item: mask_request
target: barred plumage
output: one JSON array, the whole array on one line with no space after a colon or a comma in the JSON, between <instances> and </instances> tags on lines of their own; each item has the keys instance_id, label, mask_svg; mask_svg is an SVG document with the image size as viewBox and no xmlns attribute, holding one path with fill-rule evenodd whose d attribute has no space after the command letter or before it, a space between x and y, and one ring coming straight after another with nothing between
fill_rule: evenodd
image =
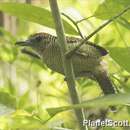
<instances>
[{"instance_id":1,"label":"barred plumage","mask_svg":"<svg viewBox=\"0 0 130 130\"><path fill-rule=\"evenodd\" d=\"M62 74L64 74L62 63L61 55L60 50L59 43L58 45L57 37L53 36L49 34L48 35L44 33L43 34L39 33L39 34L31 36L34 39L40 39L41 37L41 41L43 38L43 45L40 49L39 46L36 42L37 46L37 49L35 44L34 49L38 52L42 59L47 65L50 68L54 71L58 72ZM96 66L100 64L101 56L102 58L102 53L101 53L99 48L90 42L86 43L88 44L85 44L77 51L76 52L72 59L75 72L76 75L78 76L81 72L83 73L94 70L93 69L95 65ZM72 37L66 37L67 43L68 48L71 49L77 46L77 45L83 40L78 38ZM102 49L103 51L103 48ZM106 52L107 54L107 51Z\"/></svg>"},{"instance_id":2,"label":"barred plumage","mask_svg":"<svg viewBox=\"0 0 130 130\"><path fill-rule=\"evenodd\" d=\"M110 94L115 93L114 87L113 86L108 76L107 71L103 66L101 63L103 62L102 60L102 56L104 56L108 53L104 48L94 44L92 42L86 41L86 44L83 44L74 54L72 58L72 60L74 71L76 77L88 77L94 79L95 81L96 79L104 93L105 94ZM54 71L58 72L64 75L64 70L63 68L61 54L59 45L56 37L46 33L36 33L38 34L31 35L28 39L27 41L22 42L18 42L19 45L23 45L32 47L39 55L43 61L48 67ZM82 40L83 39L72 37L66 37L67 43L67 47L70 49L74 48L75 46L79 45Z\"/></svg>"}]
</instances>

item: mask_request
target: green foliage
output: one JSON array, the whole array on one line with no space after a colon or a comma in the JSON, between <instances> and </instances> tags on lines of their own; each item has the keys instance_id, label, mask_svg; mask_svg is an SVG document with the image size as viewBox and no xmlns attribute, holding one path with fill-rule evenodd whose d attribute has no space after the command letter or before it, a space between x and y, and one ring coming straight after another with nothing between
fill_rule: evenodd
<instances>
[{"instance_id":1,"label":"green foliage","mask_svg":"<svg viewBox=\"0 0 130 130\"><path fill-rule=\"evenodd\" d=\"M122 10L127 7L130 6L130 1L128 0L106 0L104 1L99 5L94 14L95 17L97 18L104 19L102 20L108 19L117 14ZM125 18L130 19L130 11L129 11L125 14ZM116 5L118 6L115 6Z\"/></svg>"},{"instance_id":2,"label":"green foliage","mask_svg":"<svg viewBox=\"0 0 130 130\"><path fill-rule=\"evenodd\" d=\"M123 26L129 30L130 28L130 22L128 21L124 18L120 18L118 21L119 24Z\"/></svg>"},{"instance_id":3,"label":"green foliage","mask_svg":"<svg viewBox=\"0 0 130 130\"><path fill-rule=\"evenodd\" d=\"M12 96L7 93L3 92L0 92L0 104L7 106L7 107L16 108L16 101L15 97Z\"/></svg>"},{"instance_id":4,"label":"green foliage","mask_svg":"<svg viewBox=\"0 0 130 130\"><path fill-rule=\"evenodd\" d=\"M24 107L28 104L28 100L27 100L29 96L29 91L26 92L21 96L18 104L18 108L26 108Z\"/></svg>"},{"instance_id":5,"label":"green foliage","mask_svg":"<svg viewBox=\"0 0 130 130\"><path fill-rule=\"evenodd\" d=\"M118 94L106 96L95 99L88 101L84 101L83 103L74 105L60 107L58 108L48 108L47 110L50 115L54 115L60 112L61 112L71 109L87 108L93 107L100 108L105 107L103 106L107 107L111 105L124 105L129 103L130 98L130 94L128 93L126 94ZM98 103L98 107L97 105Z\"/></svg>"},{"instance_id":6,"label":"green foliage","mask_svg":"<svg viewBox=\"0 0 130 130\"><path fill-rule=\"evenodd\" d=\"M63 77L47 68L39 59L33 58L21 53L19 48L14 45L16 39L26 38L36 27L32 24L29 23L28 30L27 30L26 26L22 26L23 33L18 32L14 37L11 33L10 30L6 30L4 27L0 27L0 129L7 130L13 130L17 129L21 130L28 129L42 129L46 130L65 129L75 129L77 123L75 119L73 111L65 111L67 110L84 107L88 110L95 109L99 107L106 107L110 105L117 105L118 110L116 114L108 113L108 117L114 120L124 120L129 119L130 115L130 109L129 105L124 104L129 103L130 99L130 94L121 94L106 96L100 98L96 98L101 96L101 91L95 81L84 79L77 79L77 89L79 93L82 103L75 105L70 105L70 100L69 95L66 84ZM125 15L117 20L112 24L106 28L104 28L98 35L97 33L94 41L97 43L105 43L103 44L109 51L110 56L103 58L108 62L110 75L117 90L121 93L130 92L130 60L129 34L130 24L129 22L130 14L128 11ZM47 10L45 4L41 5L46 8L39 7L25 4L13 3L0 3L0 10L11 15L17 16L18 18L28 20L23 22L27 24L31 21L50 28L54 29L54 24L51 15L50 11ZM94 21L94 24L97 25L104 20L108 19L115 15L129 5L130 5L130 0L105 0L98 6L99 0L96 4L97 8L94 14L95 18L90 21L86 22L88 28L90 27L91 21ZM85 5L90 6L88 1L83 2L74 0L74 5L68 5L67 8L71 6L72 7L80 9L81 11L80 13L88 17L88 12L92 12ZM64 25L66 30L66 34L70 34L77 35L77 32L73 26L66 20L64 20ZM104 128L107 129L118 130L122 130L122 128ZM21 27L22 20L17 24L17 28ZM82 31L87 32L89 29L86 31L85 29ZM82 24L78 24L83 28ZM69 13L75 14L70 11ZM64 3L68 3L65 0ZM111 41L108 43L106 42Z\"/></svg>"},{"instance_id":7,"label":"green foliage","mask_svg":"<svg viewBox=\"0 0 130 130\"><path fill-rule=\"evenodd\" d=\"M10 40L11 38L11 42L14 43L15 43L16 39L9 31L7 31L1 27L0 28L0 32L7 36Z\"/></svg>"},{"instance_id":8,"label":"green foliage","mask_svg":"<svg viewBox=\"0 0 130 130\"><path fill-rule=\"evenodd\" d=\"M124 69L130 73L130 59L129 61L130 57L130 48L128 47L125 48L121 47L123 48L119 47L110 47L112 48L108 48L110 53L110 55L113 59L115 61Z\"/></svg>"},{"instance_id":9,"label":"green foliage","mask_svg":"<svg viewBox=\"0 0 130 130\"><path fill-rule=\"evenodd\" d=\"M27 20L32 22L36 22L37 23L51 28L55 28L54 25L54 24L50 11L47 10L43 8L38 7L31 5L26 4L14 3L1 3L0 6L0 10L15 16L19 17L19 18ZM66 33L73 34L73 35L78 33L76 31L72 26L72 25L67 22L64 19L63 21L63 25L64 23Z\"/></svg>"}]
</instances>

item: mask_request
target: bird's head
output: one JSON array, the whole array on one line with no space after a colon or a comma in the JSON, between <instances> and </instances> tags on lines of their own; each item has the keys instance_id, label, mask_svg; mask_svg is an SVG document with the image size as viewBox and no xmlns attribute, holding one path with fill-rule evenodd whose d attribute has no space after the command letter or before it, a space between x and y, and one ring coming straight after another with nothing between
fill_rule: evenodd
<instances>
[{"instance_id":1,"label":"bird's head","mask_svg":"<svg viewBox=\"0 0 130 130\"><path fill-rule=\"evenodd\" d=\"M16 42L16 45L28 47L30 47L39 53L42 51L42 53L47 46L48 46L49 42L49 34L45 33L38 33L34 34L28 37L28 39L24 41L20 41Z\"/></svg>"}]
</instances>

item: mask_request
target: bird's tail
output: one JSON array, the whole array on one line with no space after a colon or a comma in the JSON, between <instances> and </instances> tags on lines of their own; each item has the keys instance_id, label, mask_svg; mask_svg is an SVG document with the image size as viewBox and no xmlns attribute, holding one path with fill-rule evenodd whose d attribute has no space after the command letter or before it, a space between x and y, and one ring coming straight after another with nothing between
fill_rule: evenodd
<instances>
[{"instance_id":1,"label":"bird's tail","mask_svg":"<svg viewBox=\"0 0 130 130\"><path fill-rule=\"evenodd\" d=\"M115 94L114 86L113 85L106 72L100 72L102 73L98 73L98 75L95 75L95 77L100 86L102 90L105 95L110 94Z\"/></svg>"},{"instance_id":2,"label":"bird's tail","mask_svg":"<svg viewBox=\"0 0 130 130\"><path fill-rule=\"evenodd\" d=\"M94 75L96 76L94 76L101 88L105 96L106 95L111 94L115 94L116 92L112 83L109 77L108 76L107 72L105 72L107 71L102 68L98 68L98 70L97 68ZM111 110L114 111L117 109L113 106L111 106Z\"/></svg>"}]
</instances>

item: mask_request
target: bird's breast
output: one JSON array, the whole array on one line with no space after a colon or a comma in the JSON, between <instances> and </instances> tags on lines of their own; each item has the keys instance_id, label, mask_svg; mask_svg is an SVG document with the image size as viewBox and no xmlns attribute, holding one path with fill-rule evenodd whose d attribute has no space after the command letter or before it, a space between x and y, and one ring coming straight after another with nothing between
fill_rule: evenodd
<instances>
[{"instance_id":1,"label":"bird's breast","mask_svg":"<svg viewBox=\"0 0 130 130\"><path fill-rule=\"evenodd\" d=\"M52 47L48 47L44 52L42 58L45 63L48 67L54 71L64 74L62 73L64 72L63 68L61 55L60 48L56 46L50 46Z\"/></svg>"},{"instance_id":2,"label":"bird's breast","mask_svg":"<svg viewBox=\"0 0 130 130\"><path fill-rule=\"evenodd\" d=\"M64 71L62 62L62 58L59 46L50 46L52 47L48 47L44 52L42 56L42 58L44 62L48 67L54 71L58 72L62 74L64 74ZM97 64L99 63L98 59L93 58L89 57L85 57L81 55L77 54L74 54L72 58L72 61L75 74L77 75L81 72L90 71L92 71Z\"/></svg>"}]
</instances>

